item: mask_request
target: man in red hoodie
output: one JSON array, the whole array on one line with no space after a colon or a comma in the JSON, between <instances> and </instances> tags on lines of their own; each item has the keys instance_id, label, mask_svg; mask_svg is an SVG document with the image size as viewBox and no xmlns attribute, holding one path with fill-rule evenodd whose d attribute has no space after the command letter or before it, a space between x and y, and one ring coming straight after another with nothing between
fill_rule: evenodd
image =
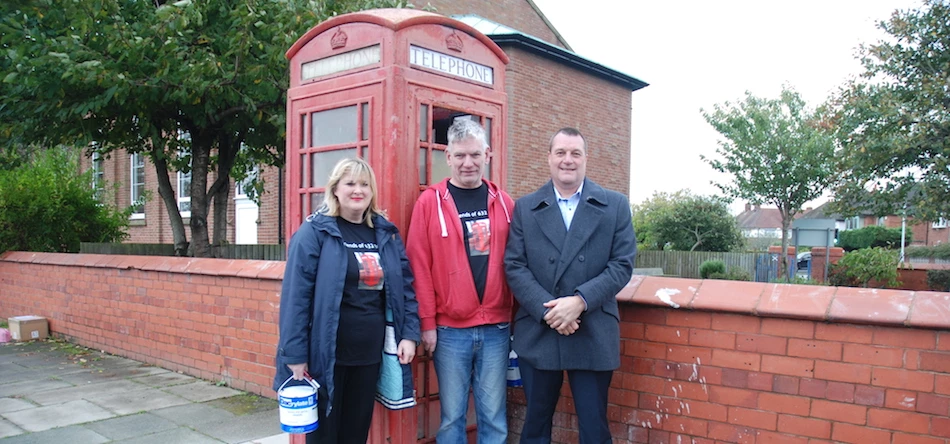
<instances>
[{"instance_id":1,"label":"man in red hoodie","mask_svg":"<svg viewBox=\"0 0 950 444\"><path fill-rule=\"evenodd\" d=\"M485 132L481 125L466 116L457 118L449 129L446 159L451 171L451 177L426 189L415 204L407 237L407 253L414 276L424 348L432 354L439 384L441 419L437 443L455 444L466 442L466 422L469 389L474 392L479 444L503 444L507 438L506 405L506 376L509 348L509 327L512 311L513 298L506 281L503 261L514 202L508 194L483 177L489 159L489 148Z\"/></svg>"}]
</instances>

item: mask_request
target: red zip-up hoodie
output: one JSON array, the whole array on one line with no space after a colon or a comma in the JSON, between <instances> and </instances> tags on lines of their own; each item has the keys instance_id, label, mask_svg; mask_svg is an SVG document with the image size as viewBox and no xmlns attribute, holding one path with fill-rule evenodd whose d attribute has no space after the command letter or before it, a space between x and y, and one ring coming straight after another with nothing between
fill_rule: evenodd
<instances>
[{"instance_id":1,"label":"red zip-up hoodie","mask_svg":"<svg viewBox=\"0 0 950 444\"><path fill-rule=\"evenodd\" d=\"M467 328L481 325L502 323L511 321L513 298L505 279L504 256L514 202L510 196L492 183L483 179L488 187L488 216L491 233L489 251L489 260L483 299L479 302L465 246L464 233L455 203L448 190L448 179L429 187L421 194L414 207L406 240L406 251L412 269L422 331L434 330L437 325L455 328Z\"/></svg>"}]
</instances>

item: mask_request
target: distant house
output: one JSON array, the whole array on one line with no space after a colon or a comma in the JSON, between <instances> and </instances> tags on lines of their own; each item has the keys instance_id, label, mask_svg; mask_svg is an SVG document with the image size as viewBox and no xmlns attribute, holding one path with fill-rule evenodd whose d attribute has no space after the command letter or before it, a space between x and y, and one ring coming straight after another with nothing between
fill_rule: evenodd
<instances>
[{"instance_id":1,"label":"distant house","mask_svg":"<svg viewBox=\"0 0 950 444\"><path fill-rule=\"evenodd\" d=\"M782 218L778 208L763 208L759 205L753 205L747 203L743 212L736 216L738 226L744 237L749 238L781 238L782 224Z\"/></svg>"}]
</instances>

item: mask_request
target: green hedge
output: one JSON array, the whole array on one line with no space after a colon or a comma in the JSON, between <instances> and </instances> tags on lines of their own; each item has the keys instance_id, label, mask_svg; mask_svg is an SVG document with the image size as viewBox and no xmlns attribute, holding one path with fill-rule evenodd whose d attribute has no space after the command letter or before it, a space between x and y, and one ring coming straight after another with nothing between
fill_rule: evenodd
<instances>
[{"instance_id":1,"label":"green hedge","mask_svg":"<svg viewBox=\"0 0 950 444\"><path fill-rule=\"evenodd\" d=\"M901 230L896 228L887 228L880 226L869 226L860 229L841 231L839 234L839 246L846 251L851 251L877 247L889 249L900 248ZM912 238L911 230L906 230L905 245L910 245Z\"/></svg>"}]
</instances>

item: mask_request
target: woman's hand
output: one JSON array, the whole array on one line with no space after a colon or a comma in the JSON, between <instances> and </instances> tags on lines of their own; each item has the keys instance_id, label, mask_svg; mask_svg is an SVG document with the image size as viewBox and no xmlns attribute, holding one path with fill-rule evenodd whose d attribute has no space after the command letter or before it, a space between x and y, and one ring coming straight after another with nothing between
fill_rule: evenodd
<instances>
[{"instance_id":1,"label":"woman's hand","mask_svg":"<svg viewBox=\"0 0 950 444\"><path fill-rule=\"evenodd\" d=\"M293 380L304 380L304 375L308 370L308 363L302 363L300 364L288 364L287 366L293 373Z\"/></svg>"},{"instance_id":2,"label":"woman's hand","mask_svg":"<svg viewBox=\"0 0 950 444\"><path fill-rule=\"evenodd\" d=\"M399 342L397 349L397 355L401 364L409 364L413 359L416 353L416 345L415 341L404 339Z\"/></svg>"}]
</instances>

